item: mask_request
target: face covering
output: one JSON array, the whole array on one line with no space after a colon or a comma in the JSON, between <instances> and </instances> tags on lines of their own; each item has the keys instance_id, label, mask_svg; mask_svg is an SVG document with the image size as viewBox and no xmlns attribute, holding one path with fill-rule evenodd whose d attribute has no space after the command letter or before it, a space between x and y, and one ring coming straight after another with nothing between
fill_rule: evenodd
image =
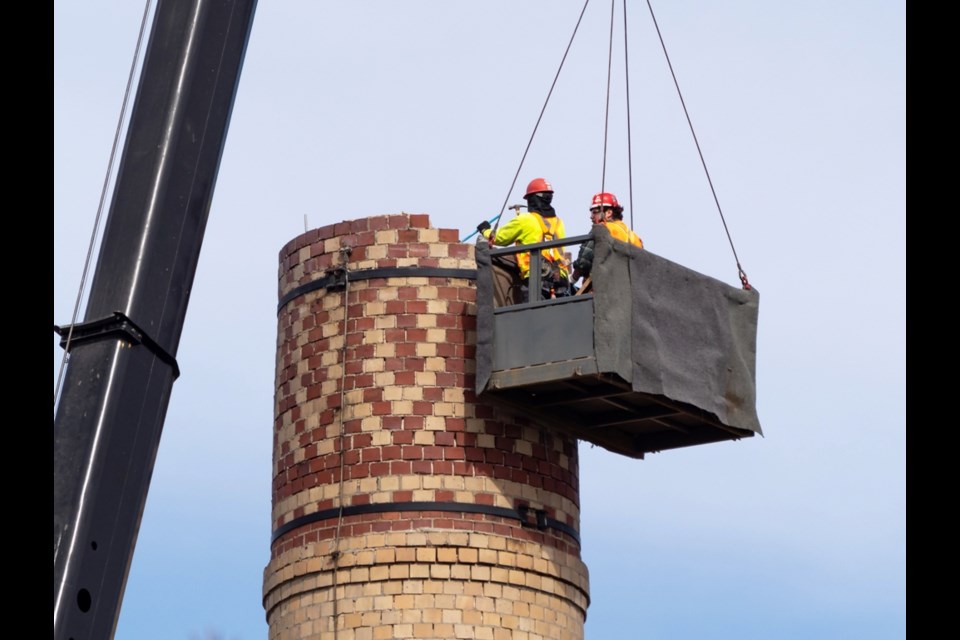
<instances>
[{"instance_id":1,"label":"face covering","mask_svg":"<svg viewBox=\"0 0 960 640\"><path fill-rule=\"evenodd\" d=\"M527 199L528 210L537 212L546 217L553 217L557 214L551 205L553 194L552 192L541 192L539 193L531 194Z\"/></svg>"}]
</instances>

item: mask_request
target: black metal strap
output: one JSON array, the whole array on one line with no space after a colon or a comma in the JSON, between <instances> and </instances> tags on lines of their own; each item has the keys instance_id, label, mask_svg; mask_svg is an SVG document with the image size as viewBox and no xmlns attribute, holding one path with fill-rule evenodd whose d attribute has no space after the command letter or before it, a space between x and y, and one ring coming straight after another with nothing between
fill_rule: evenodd
<instances>
[{"instance_id":1,"label":"black metal strap","mask_svg":"<svg viewBox=\"0 0 960 640\"><path fill-rule=\"evenodd\" d=\"M563 532L573 538L579 547L580 539L578 532L567 524L546 516L544 511L521 506L518 510L502 507L470 503L417 501L418 502L397 502L347 506L343 508L343 516L420 511L431 511L484 514L496 516L520 521L522 526L529 526L542 530L550 528ZM272 534L271 543L283 535L293 530L313 523L337 518L340 514L340 508L333 508L297 518L277 528Z\"/></svg>"},{"instance_id":2,"label":"black metal strap","mask_svg":"<svg viewBox=\"0 0 960 640\"><path fill-rule=\"evenodd\" d=\"M60 346L69 351L74 345L120 339L134 345L143 345L160 360L172 368L174 379L179 377L179 368L175 357L163 348L142 329L122 312L114 311L112 315L104 318L61 327L54 324L54 331L61 336ZM67 341L69 336L69 346Z\"/></svg>"},{"instance_id":3,"label":"black metal strap","mask_svg":"<svg viewBox=\"0 0 960 640\"><path fill-rule=\"evenodd\" d=\"M437 268L425 267L394 267L392 268L378 268L350 271L348 276L351 282L381 278L404 277L433 277L454 278L476 280L476 269ZM343 286L345 282L344 271L340 268L332 271L317 279L295 288L281 298L277 308L278 313L292 300L309 292L321 289L329 289Z\"/></svg>"}]
</instances>

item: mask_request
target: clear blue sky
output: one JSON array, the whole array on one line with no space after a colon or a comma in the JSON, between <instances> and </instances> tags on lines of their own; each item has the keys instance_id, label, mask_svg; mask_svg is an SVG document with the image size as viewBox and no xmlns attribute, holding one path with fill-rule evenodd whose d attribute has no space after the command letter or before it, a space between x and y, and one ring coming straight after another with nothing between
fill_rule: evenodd
<instances>
[{"instance_id":1,"label":"clear blue sky","mask_svg":"<svg viewBox=\"0 0 960 640\"><path fill-rule=\"evenodd\" d=\"M588 638L793 639L904 638L905 622L905 5L899 1L840 0L777 4L758 0L656 1L655 9L741 262L761 295L758 343L758 413L767 437L660 453L638 462L581 443L582 539L593 594L586 627ZM252 34L178 357L182 375L175 384L116 637L123 639L251 640L267 637L261 600L262 570L268 560L277 255L282 244L310 227L383 213L429 213L433 226L460 229L463 236L499 211L582 5L581 0L343 2L261 1ZM69 323L143 8L137 1L54 2L54 323ZM736 285L736 267L644 3L630 2L629 13L635 228L650 251ZM588 10L510 202L533 176L546 176L556 188L555 203L571 234L586 233L589 197L600 188L609 3L594 1ZM621 39L617 41L606 187L629 201Z\"/></svg>"}]
</instances>

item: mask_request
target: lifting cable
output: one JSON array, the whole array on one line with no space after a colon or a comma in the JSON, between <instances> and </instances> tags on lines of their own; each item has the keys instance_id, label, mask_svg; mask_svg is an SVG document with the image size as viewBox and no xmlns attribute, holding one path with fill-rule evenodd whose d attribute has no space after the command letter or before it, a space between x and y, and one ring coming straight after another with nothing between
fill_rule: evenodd
<instances>
[{"instance_id":1,"label":"lifting cable","mask_svg":"<svg viewBox=\"0 0 960 640\"><path fill-rule=\"evenodd\" d=\"M64 352L59 369L53 400L55 409L60 392L63 376L69 360L69 354L74 328L77 322L81 303L96 241L102 218L106 195L115 162L121 134L126 114L135 72L142 48L150 7L153 0L146 0L136 47L130 69L122 103L121 110L116 129L101 192L93 229L85 260L72 317L68 332L64 342Z\"/></svg>"},{"instance_id":2,"label":"lifting cable","mask_svg":"<svg viewBox=\"0 0 960 640\"><path fill-rule=\"evenodd\" d=\"M748 281L747 276L740 263L711 178L685 102L683 97L658 24L655 17L650 0L646 1L672 77L692 135L716 205L737 265L738 274L744 289L748 290L752 288Z\"/></svg>"},{"instance_id":3,"label":"lifting cable","mask_svg":"<svg viewBox=\"0 0 960 640\"><path fill-rule=\"evenodd\" d=\"M629 193L630 215L630 228L634 231L634 210L633 187L632 158L632 144L631 121L630 116L631 112L630 105L628 50L626 0L623 0L624 47L625 88L626 96L627 136L628 164L628 179Z\"/></svg>"},{"instance_id":4,"label":"lifting cable","mask_svg":"<svg viewBox=\"0 0 960 640\"><path fill-rule=\"evenodd\" d=\"M495 226L498 225L503 213L507 207L507 203L514 188L534 138L560 74L590 0L586 0L581 11L562 58L543 105L525 149L514 177L502 206L500 212L496 218Z\"/></svg>"},{"instance_id":5,"label":"lifting cable","mask_svg":"<svg viewBox=\"0 0 960 640\"><path fill-rule=\"evenodd\" d=\"M604 123L603 150L601 185L600 191L605 193L605 179L608 143L608 132L612 65L613 37L614 22L615 0L611 0L610 25L608 40L608 54L607 77L605 106Z\"/></svg>"}]
</instances>

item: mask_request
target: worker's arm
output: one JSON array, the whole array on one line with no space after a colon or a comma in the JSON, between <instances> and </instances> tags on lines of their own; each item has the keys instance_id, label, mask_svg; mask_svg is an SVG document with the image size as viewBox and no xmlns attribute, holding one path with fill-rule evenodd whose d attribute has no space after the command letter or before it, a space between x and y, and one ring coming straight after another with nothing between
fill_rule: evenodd
<instances>
[{"instance_id":1,"label":"worker's arm","mask_svg":"<svg viewBox=\"0 0 960 640\"><path fill-rule=\"evenodd\" d=\"M497 229L495 237L493 239L493 244L501 246L506 246L518 241L522 244L527 244L531 241L525 238L530 232L529 216L521 214ZM488 228L480 232L489 240L492 233L492 229Z\"/></svg>"}]
</instances>

